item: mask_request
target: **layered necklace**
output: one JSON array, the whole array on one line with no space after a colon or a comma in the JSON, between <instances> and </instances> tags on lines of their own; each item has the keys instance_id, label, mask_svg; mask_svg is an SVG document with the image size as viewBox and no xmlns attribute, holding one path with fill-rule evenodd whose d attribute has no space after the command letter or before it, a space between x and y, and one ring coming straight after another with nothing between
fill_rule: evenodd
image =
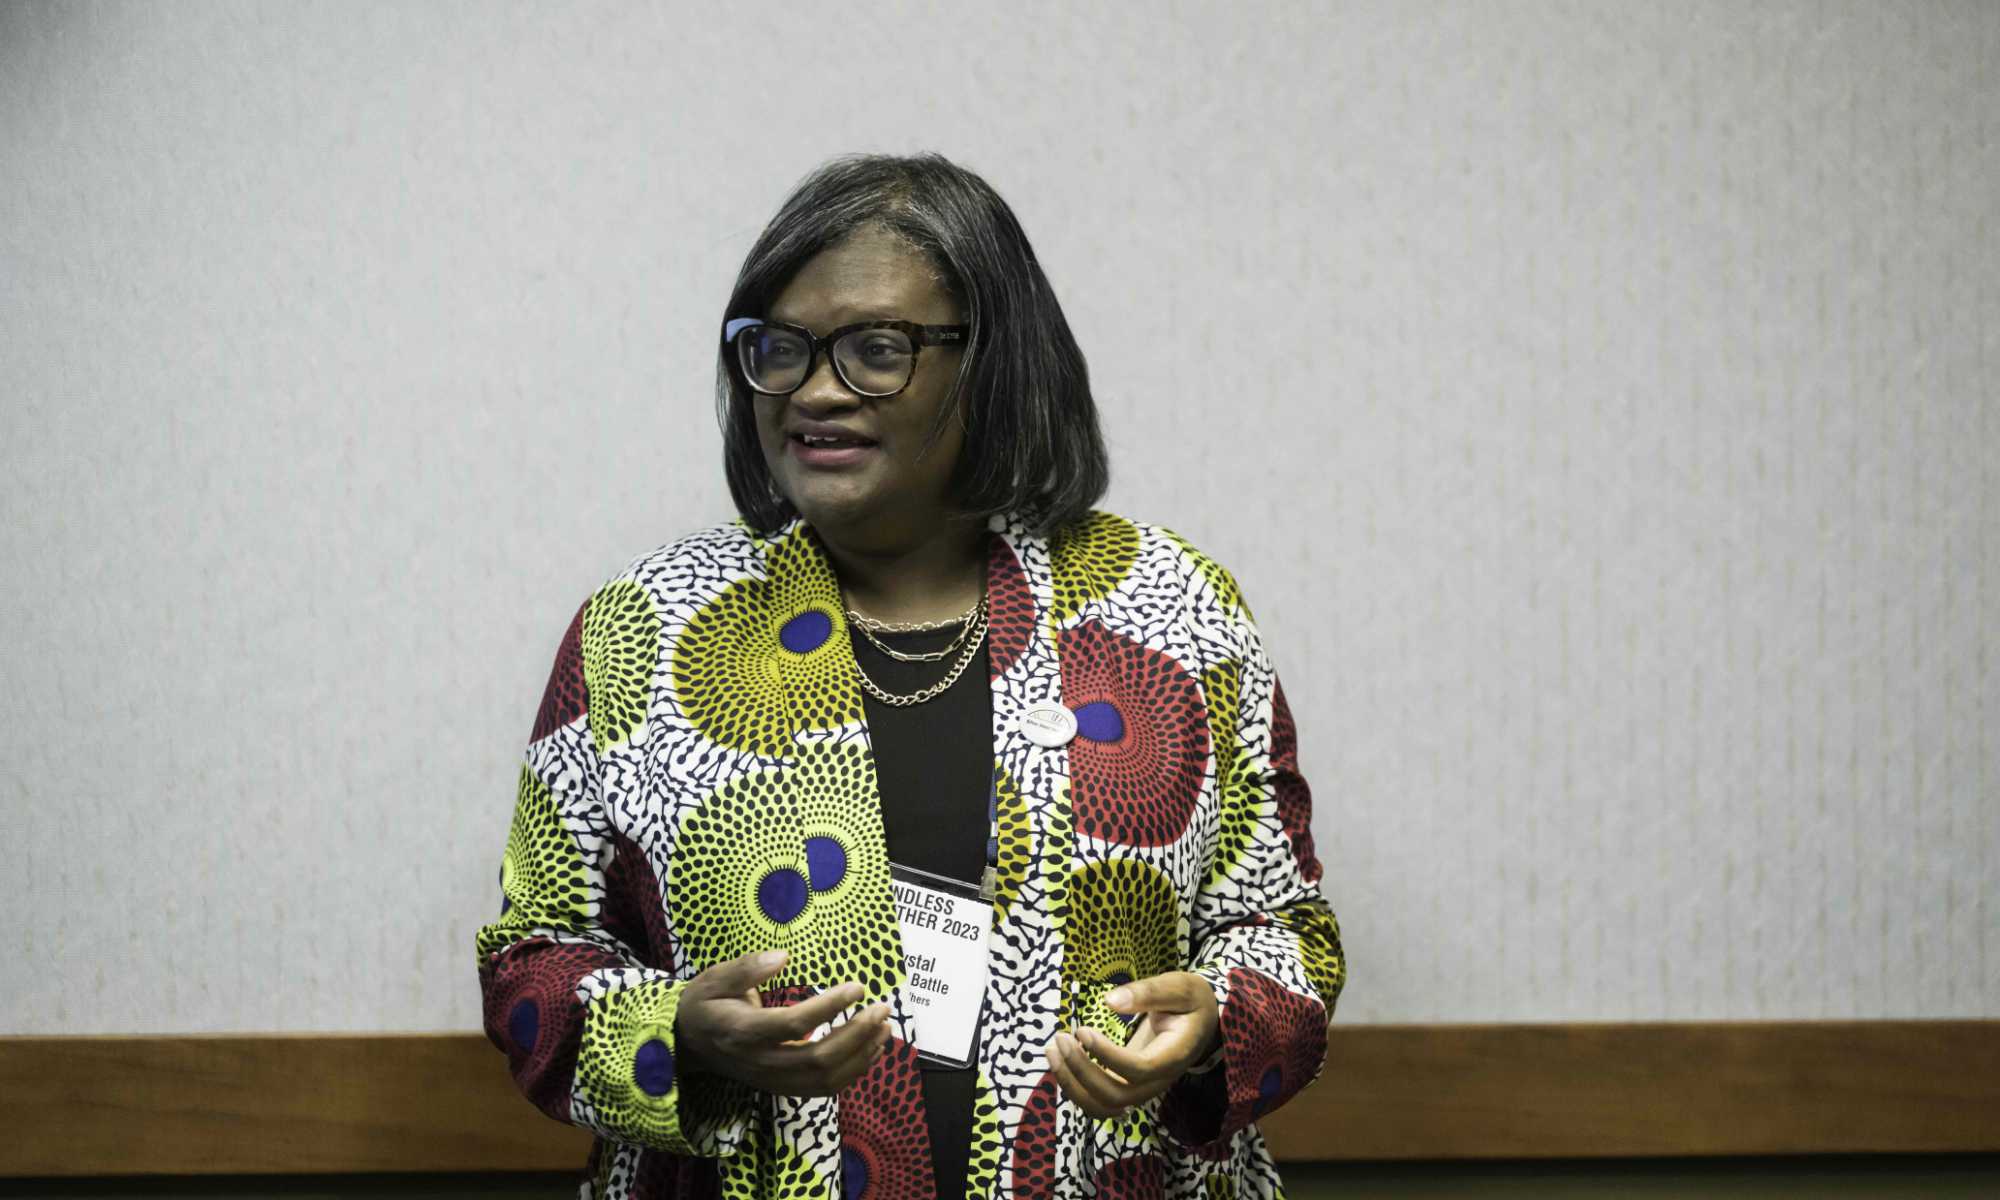
<instances>
[{"instance_id":1,"label":"layered necklace","mask_svg":"<svg viewBox=\"0 0 2000 1200\"><path fill-rule=\"evenodd\" d=\"M869 643L888 657L902 662L937 662L957 653L956 662L942 680L913 694L906 695L889 692L874 681L856 660L857 675L864 690L881 702L898 708L923 703L946 691L959 677L977 655L987 629L988 605L983 592L978 602L959 616L941 621L897 623L883 622L848 608L846 614L851 626L859 630ZM939 650L919 652L900 651L885 644L877 635L885 633L936 632L957 627L960 633Z\"/></svg>"}]
</instances>

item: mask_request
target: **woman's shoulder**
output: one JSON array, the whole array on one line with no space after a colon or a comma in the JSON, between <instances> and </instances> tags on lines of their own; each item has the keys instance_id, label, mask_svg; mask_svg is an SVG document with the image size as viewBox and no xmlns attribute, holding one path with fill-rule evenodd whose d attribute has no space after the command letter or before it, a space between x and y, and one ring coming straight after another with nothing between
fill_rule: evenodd
<instances>
[{"instance_id":1,"label":"woman's shoulder","mask_svg":"<svg viewBox=\"0 0 2000 1200\"><path fill-rule=\"evenodd\" d=\"M744 576L761 573L769 545L782 539L791 526L768 533L758 533L739 517L683 534L627 559L621 568L606 578L600 588L641 586L659 597L709 590Z\"/></svg>"},{"instance_id":2,"label":"woman's shoulder","mask_svg":"<svg viewBox=\"0 0 2000 1200\"><path fill-rule=\"evenodd\" d=\"M1092 510L1048 533L1052 567L1059 573L1080 568L1095 574L1136 574L1152 578L1165 576L1183 580L1191 599L1209 598L1231 613L1243 607L1241 592L1233 573L1214 557L1172 528L1104 510Z\"/></svg>"}]
</instances>

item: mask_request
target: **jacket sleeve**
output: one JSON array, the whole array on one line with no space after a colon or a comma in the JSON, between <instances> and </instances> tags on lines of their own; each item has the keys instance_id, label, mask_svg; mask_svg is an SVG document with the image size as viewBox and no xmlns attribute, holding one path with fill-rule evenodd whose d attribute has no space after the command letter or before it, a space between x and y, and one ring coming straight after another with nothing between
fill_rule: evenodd
<instances>
[{"instance_id":1,"label":"jacket sleeve","mask_svg":"<svg viewBox=\"0 0 2000 1200\"><path fill-rule=\"evenodd\" d=\"M579 609L560 645L521 768L512 822L500 868L500 913L475 936L486 1035L505 1055L518 1088L545 1114L615 1140L684 1155L727 1155L740 1140L750 1111L748 1090L708 1076L687 1077L677 1070L675 1018L685 980L634 944L658 921L659 894L653 887L630 887L634 879L652 880L651 869L614 859L641 852L611 828L604 802L603 724L594 719L588 686L621 669L644 671L649 665L628 654L592 653L592 607L605 594L603 588Z\"/></svg>"},{"instance_id":2,"label":"jacket sleeve","mask_svg":"<svg viewBox=\"0 0 2000 1200\"><path fill-rule=\"evenodd\" d=\"M1220 1005L1220 1056L1177 1082L1162 1099L1161 1121L1173 1137L1198 1153L1219 1153L1236 1132L1289 1099L1318 1076L1325 1060L1327 1030L1346 972L1337 922L1320 889L1322 870L1312 847L1310 791L1298 768L1295 727L1272 663L1232 577L1212 563L1204 563L1216 609L1205 618L1212 654L1205 656L1202 685L1208 711L1220 817L1215 846L1192 912L1193 966L1212 985Z\"/></svg>"}]
</instances>

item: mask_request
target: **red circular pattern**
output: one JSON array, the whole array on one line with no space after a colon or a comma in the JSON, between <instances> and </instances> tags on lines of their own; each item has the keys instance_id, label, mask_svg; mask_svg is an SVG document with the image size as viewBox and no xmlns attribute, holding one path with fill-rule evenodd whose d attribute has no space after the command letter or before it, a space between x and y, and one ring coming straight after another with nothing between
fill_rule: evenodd
<instances>
[{"instance_id":1,"label":"red circular pattern","mask_svg":"<svg viewBox=\"0 0 2000 1200\"><path fill-rule=\"evenodd\" d=\"M883 1054L839 1096L842 1148L854 1152L866 1166L867 1186L860 1195L871 1200L935 1200L936 1192L932 1169L928 1127L921 1096L921 1079L915 1047L892 1036Z\"/></svg>"},{"instance_id":2,"label":"red circular pattern","mask_svg":"<svg viewBox=\"0 0 2000 1200\"><path fill-rule=\"evenodd\" d=\"M1309 788L1298 770L1295 725L1281 685L1274 686L1274 714L1271 759L1276 807L1305 881L1312 884L1321 878L1322 870L1317 860L1310 824L1311 801Z\"/></svg>"},{"instance_id":3,"label":"red circular pattern","mask_svg":"<svg viewBox=\"0 0 2000 1200\"><path fill-rule=\"evenodd\" d=\"M1227 1063L1229 1103L1228 1123L1254 1120L1292 1096L1309 1082L1325 1057L1327 1011L1311 998L1291 991L1258 972L1237 967L1229 972L1229 993L1222 1024ZM1268 1092L1261 1086L1268 1071L1277 1070L1276 1091Z\"/></svg>"},{"instance_id":4,"label":"red circular pattern","mask_svg":"<svg viewBox=\"0 0 2000 1200\"><path fill-rule=\"evenodd\" d=\"M524 1095L543 1112L567 1122L578 1047L576 1032L580 1024L575 990L578 979L596 969L624 965L615 955L593 946L556 943L538 937L514 945L481 966L488 978L483 989L483 1019L488 1039L507 1054L509 1067ZM540 1013L534 1046L515 1046L509 1028L509 1019L516 1005L524 999L534 1001Z\"/></svg>"},{"instance_id":5,"label":"red circular pattern","mask_svg":"<svg viewBox=\"0 0 2000 1200\"><path fill-rule=\"evenodd\" d=\"M640 847L619 832L611 836L612 860L605 872L606 895L603 922L612 935L639 952L642 965L670 971L676 969L674 944L667 929L656 874Z\"/></svg>"},{"instance_id":6,"label":"red circular pattern","mask_svg":"<svg viewBox=\"0 0 2000 1200\"><path fill-rule=\"evenodd\" d=\"M1069 743L1073 808L1078 833L1123 845L1154 846L1169 844L1184 834L1199 797L1209 750L1207 717L1196 683L1173 658L1117 634L1095 621L1063 630L1059 642L1063 703L1073 711L1095 702L1109 702L1123 721L1123 735L1112 742L1096 742L1081 736Z\"/></svg>"},{"instance_id":7,"label":"red circular pattern","mask_svg":"<svg viewBox=\"0 0 2000 1200\"><path fill-rule=\"evenodd\" d=\"M1014 663L1026 648L1035 628L1035 605L1022 569L1008 542L1003 537L992 537L987 570L989 675L997 679Z\"/></svg>"},{"instance_id":8,"label":"red circular pattern","mask_svg":"<svg viewBox=\"0 0 2000 1200\"><path fill-rule=\"evenodd\" d=\"M1099 1170L1096 1181L1096 1196L1106 1200L1164 1200L1165 1186L1161 1161L1155 1154L1115 1159Z\"/></svg>"},{"instance_id":9,"label":"red circular pattern","mask_svg":"<svg viewBox=\"0 0 2000 1200\"><path fill-rule=\"evenodd\" d=\"M1009 1155L1013 1195L1020 1200L1042 1200L1057 1194L1056 1155L1056 1137L1059 1102L1058 1082L1052 1072L1045 1075L1030 1093Z\"/></svg>"},{"instance_id":10,"label":"red circular pattern","mask_svg":"<svg viewBox=\"0 0 2000 1200\"><path fill-rule=\"evenodd\" d=\"M559 646L529 741L537 741L585 713L587 704L580 641L583 618L588 605L588 600L577 611Z\"/></svg>"}]
</instances>

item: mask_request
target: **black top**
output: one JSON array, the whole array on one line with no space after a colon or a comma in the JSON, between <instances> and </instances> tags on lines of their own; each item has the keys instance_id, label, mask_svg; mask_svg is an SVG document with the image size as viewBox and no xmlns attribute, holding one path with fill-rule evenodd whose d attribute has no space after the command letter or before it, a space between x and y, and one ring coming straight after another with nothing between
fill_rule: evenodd
<instances>
[{"instance_id":1,"label":"black top","mask_svg":"<svg viewBox=\"0 0 2000 1200\"><path fill-rule=\"evenodd\" d=\"M864 692L865 714L871 737L888 851L891 862L977 885L985 868L994 770L988 654L983 641L970 664L947 691L917 705L886 705ZM922 1084L939 1198L963 1195L969 1156L976 1071L924 1065ZM957 659L957 653L934 663L904 663L882 654L856 629L850 632L857 661L870 678L891 694L910 695L943 679ZM936 650L952 642L955 629L936 632L875 635L886 644L905 652Z\"/></svg>"}]
</instances>

